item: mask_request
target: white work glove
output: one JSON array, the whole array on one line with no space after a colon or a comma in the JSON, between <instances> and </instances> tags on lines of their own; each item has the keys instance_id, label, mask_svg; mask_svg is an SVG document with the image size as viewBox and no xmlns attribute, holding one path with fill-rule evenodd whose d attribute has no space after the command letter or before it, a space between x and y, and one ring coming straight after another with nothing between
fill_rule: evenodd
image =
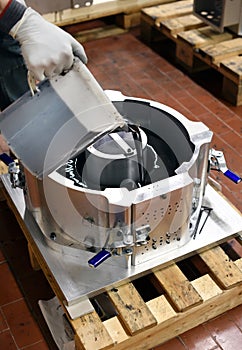
<instances>
[{"instance_id":1,"label":"white work glove","mask_svg":"<svg viewBox=\"0 0 242 350\"><path fill-rule=\"evenodd\" d=\"M85 65L87 62L87 58L83 46L69 34L55 25L47 21L38 13L31 8L27 8L23 16L10 30L10 34L19 41L24 59L27 67L31 74L39 81L43 80L46 77L51 77L59 74L71 68L75 56L79 58Z\"/></svg>"}]
</instances>

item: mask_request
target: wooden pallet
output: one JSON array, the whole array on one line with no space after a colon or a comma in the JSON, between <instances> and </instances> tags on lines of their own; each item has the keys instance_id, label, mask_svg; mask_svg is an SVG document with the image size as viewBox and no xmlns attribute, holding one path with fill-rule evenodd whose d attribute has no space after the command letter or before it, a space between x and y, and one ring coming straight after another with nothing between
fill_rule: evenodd
<instances>
[{"instance_id":1,"label":"wooden pallet","mask_svg":"<svg viewBox=\"0 0 242 350\"><path fill-rule=\"evenodd\" d=\"M154 41L165 37L171 40L175 43L175 51L176 61L184 67L190 72L211 68L219 72L222 76L222 97L235 105L242 105L242 62L241 58L242 50L242 38L237 37L236 34L228 31L221 33L216 32L192 14L193 4L193 0L185 0L183 1L177 1L173 3L143 9L141 13L141 34L142 38L147 44L151 45Z\"/></svg>"},{"instance_id":2,"label":"wooden pallet","mask_svg":"<svg viewBox=\"0 0 242 350\"><path fill-rule=\"evenodd\" d=\"M209 248L200 253L190 257L160 268L152 273L131 282L127 282L122 285L115 286L110 290L90 300L95 307L95 311L86 314L74 320L69 320L75 335L75 346L77 350L97 350L112 349L116 350L137 349L149 349L166 341L235 307L242 303L242 251L240 238L238 237L226 243ZM2 190L10 208L13 212L28 242L31 263L34 269L41 268L60 302L63 303L63 296L51 272L48 268L33 239L5 189ZM101 300L106 300L103 306ZM99 304L95 304L97 299Z\"/></svg>"},{"instance_id":3,"label":"wooden pallet","mask_svg":"<svg viewBox=\"0 0 242 350\"><path fill-rule=\"evenodd\" d=\"M107 349L123 350L130 349L150 349L238 305L242 302L242 258L232 262L219 245L186 261L190 268L195 266L205 273L190 282L180 267L184 261L161 269L148 276L142 281L140 291L136 286L138 281L127 283L106 293L107 297L115 307L117 315L102 322L96 311L71 322L75 333L76 349L94 350ZM145 301L141 294L145 285L151 290L155 287L159 295Z\"/></svg>"},{"instance_id":4,"label":"wooden pallet","mask_svg":"<svg viewBox=\"0 0 242 350\"><path fill-rule=\"evenodd\" d=\"M75 9L68 9L55 13L50 13L43 15L47 20L59 26L66 26L88 21L97 19L109 16L118 16L118 20L121 24L122 21L125 27L136 25L139 18L141 9L148 6L152 6L163 3L167 3L175 0L117 0L107 2L103 1L102 3L95 4L89 7L83 7Z\"/></svg>"},{"instance_id":5,"label":"wooden pallet","mask_svg":"<svg viewBox=\"0 0 242 350\"><path fill-rule=\"evenodd\" d=\"M124 33L131 28L136 27L140 25L140 19L141 9L149 5L155 5L158 3L168 3L175 0L154 0L150 1L146 0L137 1L131 0L119 0L107 2L104 0L102 2L88 7L84 7L77 9L69 9L53 13L44 14L45 19L61 27L75 37L79 42L83 43L88 41L107 37L108 36L119 35Z\"/></svg>"}]
</instances>

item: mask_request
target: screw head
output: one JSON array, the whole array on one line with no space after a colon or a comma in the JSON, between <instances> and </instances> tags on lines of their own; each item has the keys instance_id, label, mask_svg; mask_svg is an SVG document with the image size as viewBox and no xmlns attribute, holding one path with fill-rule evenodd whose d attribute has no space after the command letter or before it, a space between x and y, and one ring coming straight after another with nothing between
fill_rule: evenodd
<instances>
[{"instance_id":1,"label":"screw head","mask_svg":"<svg viewBox=\"0 0 242 350\"><path fill-rule=\"evenodd\" d=\"M55 242L56 238L56 234L53 232L51 232L50 235L50 239L54 240Z\"/></svg>"}]
</instances>

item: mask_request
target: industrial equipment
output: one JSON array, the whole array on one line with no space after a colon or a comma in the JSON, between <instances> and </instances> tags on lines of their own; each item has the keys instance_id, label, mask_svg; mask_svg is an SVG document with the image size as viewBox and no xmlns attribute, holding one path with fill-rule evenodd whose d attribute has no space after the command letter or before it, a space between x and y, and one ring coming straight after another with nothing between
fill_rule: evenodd
<instances>
[{"instance_id":1,"label":"industrial equipment","mask_svg":"<svg viewBox=\"0 0 242 350\"><path fill-rule=\"evenodd\" d=\"M19 167L11 160L1 157L8 164L13 187L20 187L24 190L27 208L31 212L47 241L66 246L91 252L95 254L88 262L90 266L96 267L107 258L113 256L127 256L127 265L137 265L180 247L191 240L200 213L207 180L209 155L213 162L222 155L209 150L212 133L203 123L190 121L172 108L153 101L125 96L119 92L109 91L104 93L86 67L80 62L76 62L73 69L64 75L42 82L33 97L29 91L1 114L0 129L20 163ZM225 174L236 183L241 179L226 168Z\"/></svg>"},{"instance_id":2,"label":"industrial equipment","mask_svg":"<svg viewBox=\"0 0 242 350\"><path fill-rule=\"evenodd\" d=\"M193 11L195 16L196 16L219 32L223 32L225 28L229 28L237 34L242 35L242 0L194 0Z\"/></svg>"},{"instance_id":3,"label":"industrial equipment","mask_svg":"<svg viewBox=\"0 0 242 350\"><path fill-rule=\"evenodd\" d=\"M242 218L207 182L211 168L219 171L236 183L242 181L240 177L227 168L223 153L210 148L212 133L203 123L191 121L174 109L155 101L127 96L118 91L103 91L86 66L77 60L70 71L40 83L1 113L0 118L0 129L11 150L11 155L1 154L0 159L8 165L9 173L1 176L2 183L23 221L54 279L62 292L66 307L72 319L88 311L85 304L90 312L92 306L87 299L121 282L136 278L157 268L162 264L170 262L238 234L242 231Z\"/></svg>"}]
</instances>

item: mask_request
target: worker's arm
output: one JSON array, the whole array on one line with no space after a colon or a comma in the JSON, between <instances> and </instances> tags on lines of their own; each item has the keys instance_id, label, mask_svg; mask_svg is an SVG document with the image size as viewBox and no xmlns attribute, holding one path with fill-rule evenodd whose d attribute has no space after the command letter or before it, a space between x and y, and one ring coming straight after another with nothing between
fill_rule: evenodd
<instances>
[{"instance_id":1,"label":"worker's arm","mask_svg":"<svg viewBox=\"0 0 242 350\"><path fill-rule=\"evenodd\" d=\"M19 41L25 62L29 71L31 71L37 80L41 80L47 77L59 74L66 70L70 69L73 63L74 56L78 57L85 63L88 61L84 50L81 44L74 39L71 35L53 24L47 21L39 14L31 8L28 8L17 0L0 0L0 30L3 32L8 33L14 38Z\"/></svg>"}]
</instances>

